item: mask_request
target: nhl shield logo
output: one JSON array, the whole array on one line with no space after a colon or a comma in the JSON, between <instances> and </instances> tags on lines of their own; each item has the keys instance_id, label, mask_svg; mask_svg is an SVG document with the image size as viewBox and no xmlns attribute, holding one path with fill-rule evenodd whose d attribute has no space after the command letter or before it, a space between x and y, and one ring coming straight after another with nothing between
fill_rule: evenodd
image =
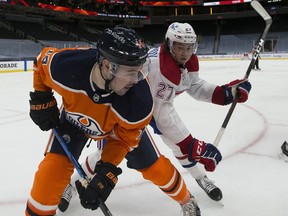
<instances>
[{"instance_id":1,"label":"nhl shield logo","mask_svg":"<svg viewBox=\"0 0 288 216\"><path fill-rule=\"evenodd\" d=\"M93 100L94 102L98 102L100 100L100 96L99 95L95 93L93 96Z\"/></svg>"}]
</instances>

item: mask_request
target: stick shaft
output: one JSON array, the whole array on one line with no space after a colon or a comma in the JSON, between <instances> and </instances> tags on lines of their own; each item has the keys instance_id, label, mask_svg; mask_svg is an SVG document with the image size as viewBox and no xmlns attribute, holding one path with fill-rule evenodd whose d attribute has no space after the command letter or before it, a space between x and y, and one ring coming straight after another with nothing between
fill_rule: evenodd
<instances>
[{"instance_id":1,"label":"stick shaft","mask_svg":"<svg viewBox=\"0 0 288 216\"><path fill-rule=\"evenodd\" d=\"M264 44L264 41L269 31L270 27L272 23L272 19L265 9L263 7L258 1L255 0L251 2L251 5L255 10L265 21L265 28L262 34L256 47L249 65L245 74L244 79L248 78L255 64L256 59L257 59L262 48ZM238 100L237 96L236 96L233 101L226 116L218 133L215 139L213 144L217 147L219 144L225 131L231 117L234 111L237 104L237 100Z\"/></svg>"},{"instance_id":2,"label":"stick shaft","mask_svg":"<svg viewBox=\"0 0 288 216\"><path fill-rule=\"evenodd\" d=\"M61 136L59 134L55 128L52 128L52 130L55 136L59 142L66 154L69 158L70 160L73 164L81 178L85 179L88 183L91 181L79 163L72 154L69 150L65 142ZM99 206L101 210L105 216L113 216L112 214L104 202L100 199L99 200Z\"/></svg>"}]
</instances>

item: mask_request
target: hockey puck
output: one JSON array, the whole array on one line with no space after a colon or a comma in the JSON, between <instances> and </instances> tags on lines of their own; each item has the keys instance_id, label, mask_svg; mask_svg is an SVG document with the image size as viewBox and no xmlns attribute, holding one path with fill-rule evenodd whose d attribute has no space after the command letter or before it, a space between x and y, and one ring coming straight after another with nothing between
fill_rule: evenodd
<instances>
[{"instance_id":1,"label":"hockey puck","mask_svg":"<svg viewBox=\"0 0 288 216\"><path fill-rule=\"evenodd\" d=\"M287 141L284 141L284 142L281 147L282 151L282 153L286 155L287 157L288 155L288 145Z\"/></svg>"}]
</instances>

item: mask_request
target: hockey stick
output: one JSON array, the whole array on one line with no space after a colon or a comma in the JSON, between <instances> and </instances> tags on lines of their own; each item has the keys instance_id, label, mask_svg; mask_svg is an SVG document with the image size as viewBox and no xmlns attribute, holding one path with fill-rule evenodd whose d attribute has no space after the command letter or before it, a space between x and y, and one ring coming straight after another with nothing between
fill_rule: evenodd
<instances>
[{"instance_id":1,"label":"hockey stick","mask_svg":"<svg viewBox=\"0 0 288 216\"><path fill-rule=\"evenodd\" d=\"M85 187L89 185L90 179L85 172L79 163L72 154L69 150L65 142L61 136L60 136L55 128L52 128L52 130L57 139L61 145L66 154L70 160L73 164L81 178L82 178L81 182ZM104 202L99 198L99 203L100 208L105 216L113 216L112 214Z\"/></svg>"},{"instance_id":2,"label":"hockey stick","mask_svg":"<svg viewBox=\"0 0 288 216\"><path fill-rule=\"evenodd\" d=\"M272 19L265 9L263 7L258 1L254 0L252 2L251 0L251 5L254 9L265 21L265 28L260 38L254 53L253 54L252 59L247 70L245 74L244 79L247 79L249 76L253 67L254 67L256 59L257 59L262 48L264 44L264 41L272 23ZM237 103L238 97L236 96L233 101L227 114L217 135L215 139L214 144L216 146L218 146L227 126L230 119L235 108Z\"/></svg>"}]
</instances>

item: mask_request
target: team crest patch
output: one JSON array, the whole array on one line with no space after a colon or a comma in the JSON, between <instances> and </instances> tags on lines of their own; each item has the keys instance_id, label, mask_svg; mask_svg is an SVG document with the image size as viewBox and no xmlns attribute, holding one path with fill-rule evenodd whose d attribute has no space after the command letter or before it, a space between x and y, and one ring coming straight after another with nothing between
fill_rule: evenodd
<instances>
[{"instance_id":1,"label":"team crest patch","mask_svg":"<svg viewBox=\"0 0 288 216\"><path fill-rule=\"evenodd\" d=\"M80 114L76 113L66 112L66 119L73 125L81 130L85 133L90 136L102 136L105 134L104 132L99 125L95 120L87 116Z\"/></svg>"}]
</instances>

